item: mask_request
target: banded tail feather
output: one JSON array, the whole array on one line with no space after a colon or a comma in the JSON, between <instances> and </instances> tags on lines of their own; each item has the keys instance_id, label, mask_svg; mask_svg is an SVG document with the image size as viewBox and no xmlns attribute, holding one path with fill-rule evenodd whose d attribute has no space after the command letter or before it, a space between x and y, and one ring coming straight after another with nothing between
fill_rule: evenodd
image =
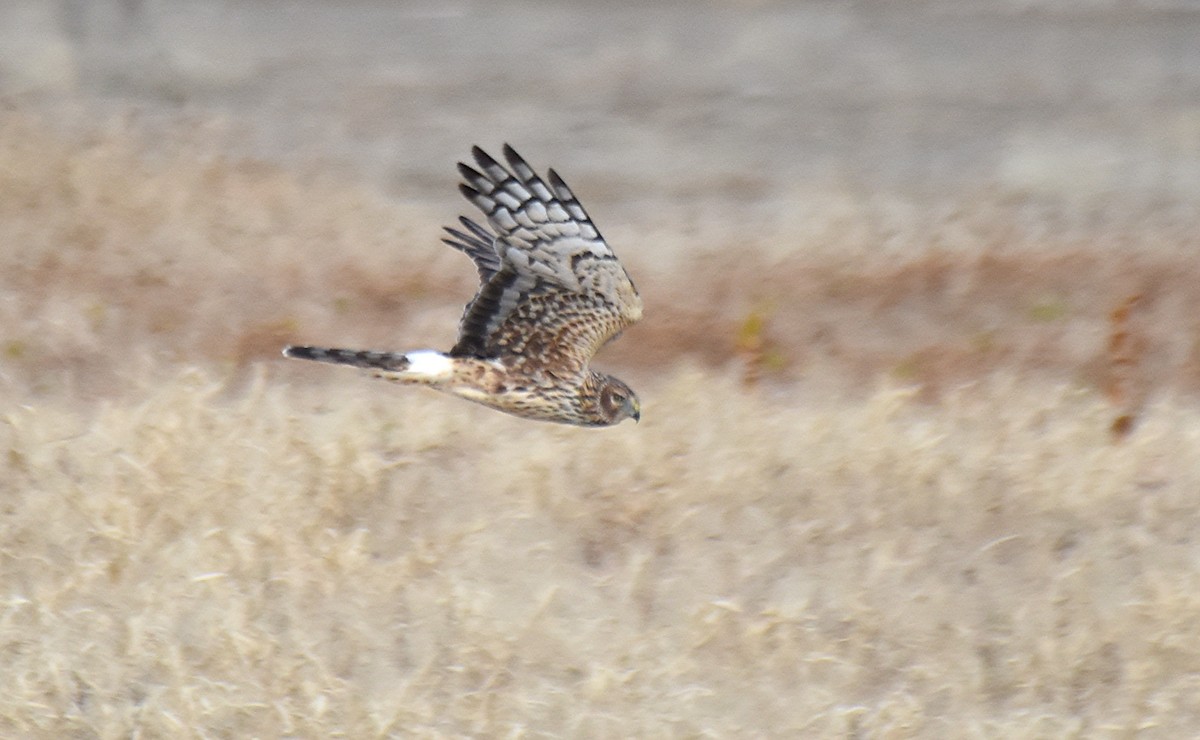
<instances>
[{"instance_id":1,"label":"banded tail feather","mask_svg":"<svg viewBox=\"0 0 1200 740\"><path fill-rule=\"evenodd\" d=\"M407 354L378 351L354 350L308 346L286 346L282 352L285 357L352 366L360 368L400 372L408 369L411 364Z\"/></svg>"}]
</instances>

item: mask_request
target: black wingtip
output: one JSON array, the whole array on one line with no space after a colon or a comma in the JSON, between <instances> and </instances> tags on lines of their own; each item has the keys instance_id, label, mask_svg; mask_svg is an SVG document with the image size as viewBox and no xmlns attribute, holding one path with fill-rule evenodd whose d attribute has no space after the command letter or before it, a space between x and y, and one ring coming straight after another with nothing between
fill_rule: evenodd
<instances>
[{"instance_id":1,"label":"black wingtip","mask_svg":"<svg viewBox=\"0 0 1200 740\"><path fill-rule=\"evenodd\" d=\"M450 238L443 238L442 241L447 244L461 250L466 250L470 249L470 244L477 239L453 227L446 226L442 229L448 234Z\"/></svg>"},{"instance_id":2,"label":"black wingtip","mask_svg":"<svg viewBox=\"0 0 1200 740\"><path fill-rule=\"evenodd\" d=\"M480 166L486 170L492 167L498 167L499 163L489 154L477 145L472 147L472 154L475 160Z\"/></svg>"},{"instance_id":3,"label":"black wingtip","mask_svg":"<svg viewBox=\"0 0 1200 740\"><path fill-rule=\"evenodd\" d=\"M462 162L457 162L457 168L459 173L464 179L471 180L476 180L483 179L483 175L478 171L469 165Z\"/></svg>"},{"instance_id":4,"label":"black wingtip","mask_svg":"<svg viewBox=\"0 0 1200 740\"><path fill-rule=\"evenodd\" d=\"M526 165L525 159L508 143L503 144L503 154L506 160L512 165L521 164Z\"/></svg>"},{"instance_id":5,"label":"black wingtip","mask_svg":"<svg viewBox=\"0 0 1200 740\"><path fill-rule=\"evenodd\" d=\"M547 173L551 185L560 199L567 200L574 198L574 195L569 187L552 167Z\"/></svg>"},{"instance_id":6,"label":"black wingtip","mask_svg":"<svg viewBox=\"0 0 1200 740\"><path fill-rule=\"evenodd\" d=\"M468 231L482 242L488 244L492 243L495 239L495 235L485 228L469 218L460 215L459 221Z\"/></svg>"}]
</instances>

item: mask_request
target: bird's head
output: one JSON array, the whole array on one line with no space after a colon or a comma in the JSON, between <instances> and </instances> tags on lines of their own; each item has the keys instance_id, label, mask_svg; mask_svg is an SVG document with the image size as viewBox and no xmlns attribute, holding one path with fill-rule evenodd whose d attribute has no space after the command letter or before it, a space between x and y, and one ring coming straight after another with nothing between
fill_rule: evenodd
<instances>
[{"instance_id":1,"label":"bird's head","mask_svg":"<svg viewBox=\"0 0 1200 740\"><path fill-rule=\"evenodd\" d=\"M632 389L620 380L611 376L601 376L599 387L599 408L605 423L614 425L627 418L633 418L636 422L640 420L640 401Z\"/></svg>"}]
</instances>

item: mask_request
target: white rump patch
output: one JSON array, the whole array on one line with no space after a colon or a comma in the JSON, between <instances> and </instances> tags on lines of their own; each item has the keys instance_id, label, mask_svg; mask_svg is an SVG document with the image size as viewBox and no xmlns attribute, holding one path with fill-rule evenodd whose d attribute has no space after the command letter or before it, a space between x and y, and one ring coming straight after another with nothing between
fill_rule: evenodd
<instances>
[{"instance_id":1,"label":"white rump patch","mask_svg":"<svg viewBox=\"0 0 1200 740\"><path fill-rule=\"evenodd\" d=\"M406 353L405 356L409 363L405 373L433 380L441 380L450 378L453 371L453 362L451 358L439 352L432 350L420 350Z\"/></svg>"}]
</instances>

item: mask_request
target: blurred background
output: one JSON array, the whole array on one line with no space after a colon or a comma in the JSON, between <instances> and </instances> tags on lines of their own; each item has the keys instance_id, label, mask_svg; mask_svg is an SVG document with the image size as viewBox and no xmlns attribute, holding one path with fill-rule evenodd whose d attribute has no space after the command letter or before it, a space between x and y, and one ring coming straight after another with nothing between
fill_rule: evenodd
<instances>
[{"instance_id":1,"label":"blurred background","mask_svg":"<svg viewBox=\"0 0 1200 740\"><path fill-rule=\"evenodd\" d=\"M393 2L293 0L242 2L163 0L10 0L0 7L0 86L9 102L58 112L61 123L94 121L96 117L135 114L152 126L202 122L223 130L229 154L334 167L404 198L444 197L448 166L476 142L492 147L505 140L590 179L619 185L622 199L656 208L692 198L770 212L800 192L825 188L944 195L982 189L1076 199L1112 193L1139 200L1196 199L1200 181L1200 6L1183 0L934 0L916 3L860 2Z\"/></svg>"},{"instance_id":2,"label":"blurred background","mask_svg":"<svg viewBox=\"0 0 1200 740\"><path fill-rule=\"evenodd\" d=\"M686 356L719 365L748 345L784 379L804 377L803 389L868 387L881 373L934 388L1006 367L1092 386L1102 384L1112 312L1136 299L1135 319L1152 327L1139 364L1166 386L1197 383L1200 348L1177 328L1194 323L1191 300L1200 170L1200 7L1188 2L1102 0L871 2L391 2L100 0L11 0L0 6L0 91L7 114L8 169L45 211L17 210L18 269L43 288L58 278L78 292L80 275L60 269L71 254L116 277L96 291L124 296L127 310L169 312L180 294L193 292L213 326L181 315L149 332L180 356L237 363L270 358L281 341L449 344L455 309L473 289L470 269L437 243L440 227L464 212L452 165L476 143L492 150L509 141L539 170L554 165L576 189L645 290L653 318L611 350L619 362L656 367ZM73 340L55 351L57 366L78 370L105 364L97 344ZM130 317L105 309L114 336L130 337ZM116 201L139 211L135 219L110 207Z\"/></svg>"}]
</instances>

